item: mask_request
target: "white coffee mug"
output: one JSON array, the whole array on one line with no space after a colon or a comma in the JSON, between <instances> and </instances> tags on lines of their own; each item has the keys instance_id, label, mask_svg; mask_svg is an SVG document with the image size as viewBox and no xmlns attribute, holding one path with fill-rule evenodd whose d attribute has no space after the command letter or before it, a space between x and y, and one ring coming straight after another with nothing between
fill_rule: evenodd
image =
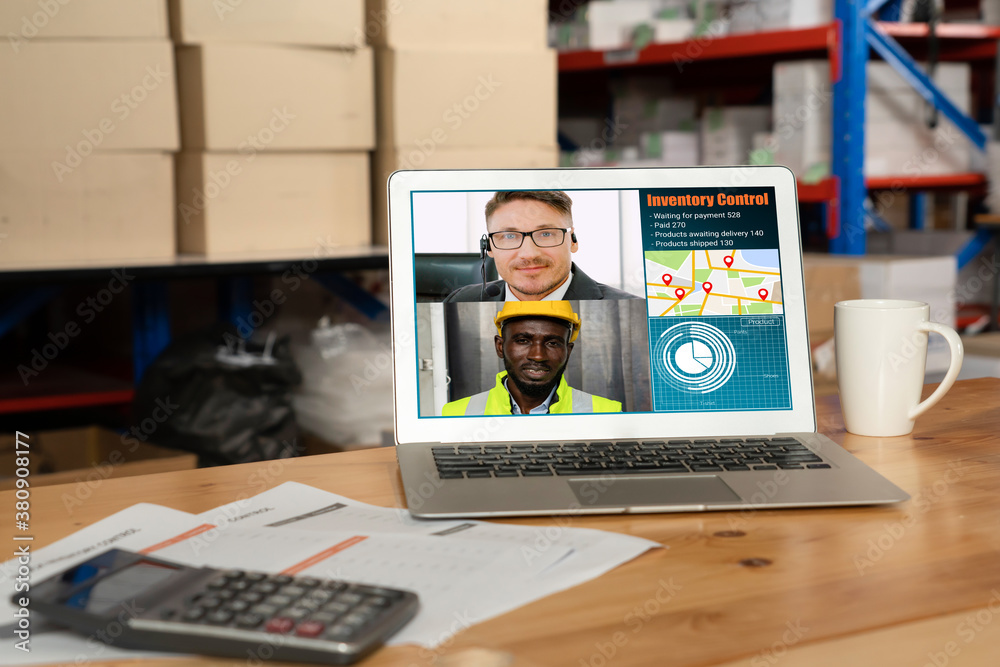
<instances>
[{"instance_id":1,"label":"white coffee mug","mask_svg":"<svg viewBox=\"0 0 1000 667\"><path fill-rule=\"evenodd\" d=\"M953 384L960 370L963 358L963 345L957 333L948 326L929 321L929 305L918 301L870 299L836 302L834 314L837 376L846 430L859 435L888 437L908 434L912 431L915 419L939 401ZM925 371L928 331L943 335L951 350L950 367L938 388L925 401L919 402Z\"/></svg>"}]
</instances>

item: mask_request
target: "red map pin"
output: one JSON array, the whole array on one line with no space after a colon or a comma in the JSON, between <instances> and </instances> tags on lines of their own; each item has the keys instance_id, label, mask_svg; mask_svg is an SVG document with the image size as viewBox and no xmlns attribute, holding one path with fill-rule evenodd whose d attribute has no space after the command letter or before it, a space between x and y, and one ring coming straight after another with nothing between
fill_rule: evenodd
<instances>
[{"instance_id":1,"label":"red map pin","mask_svg":"<svg viewBox=\"0 0 1000 667\"><path fill-rule=\"evenodd\" d=\"M684 289L682 288L678 288L675 290L675 294L678 299L679 300L683 299L685 295L686 294Z\"/></svg>"},{"instance_id":2,"label":"red map pin","mask_svg":"<svg viewBox=\"0 0 1000 667\"><path fill-rule=\"evenodd\" d=\"M663 274L662 276L662 280L666 286L669 286L672 281L672 275L670 274Z\"/></svg>"},{"instance_id":3,"label":"red map pin","mask_svg":"<svg viewBox=\"0 0 1000 667\"><path fill-rule=\"evenodd\" d=\"M768 290L764 288L761 288L758 292L759 295L762 300L766 300L766 299L768 295Z\"/></svg>"},{"instance_id":4,"label":"red map pin","mask_svg":"<svg viewBox=\"0 0 1000 667\"><path fill-rule=\"evenodd\" d=\"M725 263L727 267L731 267L733 263L733 257L731 256L725 256L724 259L724 263Z\"/></svg>"},{"instance_id":5,"label":"red map pin","mask_svg":"<svg viewBox=\"0 0 1000 667\"><path fill-rule=\"evenodd\" d=\"M702 287L703 285L703 290L707 293L705 294L711 293L713 286L711 282L703 282Z\"/></svg>"}]
</instances>

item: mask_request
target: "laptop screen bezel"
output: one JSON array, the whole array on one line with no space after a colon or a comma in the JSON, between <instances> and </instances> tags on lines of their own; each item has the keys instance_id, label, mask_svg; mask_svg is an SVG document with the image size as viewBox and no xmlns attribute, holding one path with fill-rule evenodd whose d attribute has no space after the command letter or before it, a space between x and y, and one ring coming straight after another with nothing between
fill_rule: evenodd
<instances>
[{"instance_id":1,"label":"laptop screen bezel","mask_svg":"<svg viewBox=\"0 0 1000 667\"><path fill-rule=\"evenodd\" d=\"M741 167L470 170L396 171L388 180L394 412L396 443L400 444L424 442L492 442L546 440L562 441L603 439L717 436L816 431L816 422L805 305L798 204L795 178L791 171L782 166L749 166ZM733 411L692 413L644 413L491 417L420 418L418 411L417 334L411 193L432 191L640 189L644 188L731 187L774 187L779 241L779 252L792 410Z\"/></svg>"}]
</instances>

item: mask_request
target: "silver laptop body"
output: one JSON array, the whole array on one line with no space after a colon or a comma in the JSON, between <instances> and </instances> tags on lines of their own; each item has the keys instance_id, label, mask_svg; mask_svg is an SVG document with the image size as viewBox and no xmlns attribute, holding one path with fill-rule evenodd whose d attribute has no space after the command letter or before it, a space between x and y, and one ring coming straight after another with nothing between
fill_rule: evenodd
<instances>
[{"instance_id":1,"label":"silver laptop body","mask_svg":"<svg viewBox=\"0 0 1000 667\"><path fill-rule=\"evenodd\" d=\"M817 431L806 318L796 186L792 172L780 166L683 168L410 171L394 172L388 183L396 452L409 510L419 517L472 517L604 513L636 513L882 504L904 501L910 496ZM563 192L574 203L563 243L572 243L573 277L566 298L584 322L564 374L567 386L597 397L596 405L621 404L621 411L515 415L483 413L486 396L495 404L505 372L495 347L493 319L503 306L512 263L482 236L488 232L483 205L498 192ZM500 283L485 276L477 281L436 276L441 256L496 262ZM676 461L657 468L669 456L680 457L686 468L679 472ZM596 295L594 283L607 298L573 298L578 294ZM618 442L626 455L607 454ZM536 238L521 234L523 244Z\"/></svg>"}]
</instances>

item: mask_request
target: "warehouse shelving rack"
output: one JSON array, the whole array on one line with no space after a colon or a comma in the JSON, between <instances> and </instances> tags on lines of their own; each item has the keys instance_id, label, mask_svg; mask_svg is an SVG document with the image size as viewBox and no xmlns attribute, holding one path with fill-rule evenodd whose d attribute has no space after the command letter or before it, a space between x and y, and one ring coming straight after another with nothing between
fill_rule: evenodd
<instances>
[{"instance_id":1,"label":"warehouse shelving rack","mask_svg":"<svg viewBox=\"0 0 1000 667\"><path fill-rule=\"evenodd\" d=\"M113 270L125 269L133 279L128 285L132 298L132 359L131 378L112 372L91 372L52 363L28 389L17 382L0 382L0 415L88 407L129 405L134 397L134 388L150 363L171 341L167 281L185 278L214 278L217 283L219 316L222 321L232 322L253 312L253 276L265 274L278 275L308 263L308 276L337 294L371 319L385 316L388 310L382 303L344 277L344 271L388 268L387 247L373 246L358 248L326 248L319 254L305 250L297 252L259 253L214 257L183 255L166 259L130 262L79 262L74 264L5 266L0 271L0 285L16 287L6 303L0 303L0 338L21 321L60 294L65 286L75 282L107 280Z\"/></svg>"},{"instance_id":2,"label":"warehouse shelving rack","mask_svg":"<svg viewBox=\"0 0 1000 667\"><path fill-rule=\"evenodd\" d=\"M913 47L930 34L929 25L875 21L879 12L892 13L892 0L836 0L834 22L816 27L713 37L699 37L684 42L649 45L639 50L562 52L559 56L559 73L580 72L659 66L698 61L738 59L756 56L785 56L790 59L823 56L828 59L833 90L833 151L830 177L818 183L799 183L799 197L802 202L826 203L826 225L831 253L858 254L865 253L865 200L869 190L905 190L914 192L918 211L923 200L918 193L930 190L983 190L987 184L984 175L976 173L945 175L904 175L864 179L863 174L866 71L870 48L888 62L928 101L960 129L980 149L985 149L986 137L975 122L955 107L935 86L898 41ZM1000 27L958 24L938 24L935 31L940 43L942 60L996 60ZM957 256L960 267L973 259L989 240L989 233L978 233Z\"/></svg>"}]
</instances>

